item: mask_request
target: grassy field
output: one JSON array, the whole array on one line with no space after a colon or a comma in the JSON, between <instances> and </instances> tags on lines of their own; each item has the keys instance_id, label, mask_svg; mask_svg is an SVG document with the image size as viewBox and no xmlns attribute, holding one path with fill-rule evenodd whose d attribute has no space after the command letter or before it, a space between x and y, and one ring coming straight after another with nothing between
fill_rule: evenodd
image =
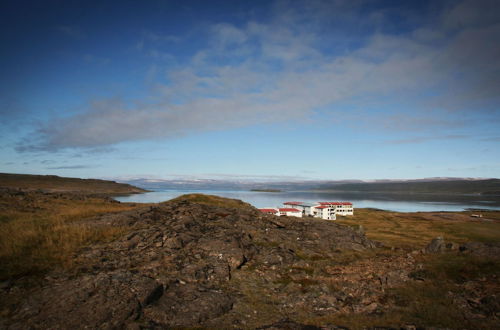
<instances>
[{"instance_id":1,"label":"grassy field","mask_svg":"<svg viewBox=\"0 0 500 330\"><path fill-rule=\"evenodd\" d=\"M440 236L447 241L461 243L469 241L490 242L500 242L500 211L481 212L483 218L474 218L470 216L475 212L428 212L402 213L369 209L355 209L355 216L337 217L337 223L357 227L361 225L365 230L367 237L381 242L388 246L410 249L420 249L429 243L431 239Z\"/></svg>"},{"instance_id":2,"label":"grassy field","mask_svg":"<svg viewBox=\"0 0 500 330\"><path fill-rule=\"evenodd\" d=\"M124 229L110 226L89 226L78 220L107 213L118 212L132 209L138 206L131 204L114 203L108 200L99 198L62 198L55 195L49 195L37 193L24 193L26 194L13 195L3 194L0 200L0 280L28 275L39 275L50 269L59 266L69 267L70 256L81 247L96 242L110 240L122 233Z\"/></svg>"},{"instance_id":3,"label":"grassy field","mask_svg":"<svg viewBox=\"0 0 500 330\"><path fill-rule=\"evenodd\" d=\"M411 275L420 280L407 282L403 285L388 290L384 299L392 302L396 307L383 313L365 315L353 314L336 315L325 319L328 321L355 329L387 324L404 326L408 324L429 327L441 327L453 329L492 329L498 326L495 316L498 311L497 297L500 293L498 282L500 275L500 264L497 256L489 256L481 257L473 255L450 252L441 254L418 254L413 256L422 268ZM463 243L473 241L488 243L500 243L500 211L482 212L482 218L471 217L474 212L431 212L401 213L367 209L356 209L354 217L339 217L337 222L357 228L362 225L368 238L382 242L387 247L401 248L405 251L419 250L426 246L432 238L440 236L448 242ZM465 313L459 304L475 304L492 317L486 319L476 318L472 315ZM318 325L325 320L310 320ZM483 292L483 298L478 299L478 292Z\"/></svg>"},{"instance_id":4,"label":"grassy field","mask_svg":"<svg viewBox=\"0 0 500 330\"><path fill-rule=\"evenodd\" d=\"M305 320L312 324L323 324L327 322L345 326L351 329L365 329L370 327L385 326L390 325L396 328L412 325L421 328L433 327L451 329L498 329L497 315L499 311L498 301L496 297L500 294L500 290L497 279L500 275L500 265L497 258L482 257L445 253L417 257L417 261L422 265L422 269L409 275L414 278L419 277L418 281L409 281L399 286L388 289L380 302L384 304L390 303L393 307L383 312L366 314L354 313L347 313L327 316L322 318ZM473 309L464 309L463 305L473 305ZM480 310L484 316L473 315Z\"/></svg>"}]
</instances>

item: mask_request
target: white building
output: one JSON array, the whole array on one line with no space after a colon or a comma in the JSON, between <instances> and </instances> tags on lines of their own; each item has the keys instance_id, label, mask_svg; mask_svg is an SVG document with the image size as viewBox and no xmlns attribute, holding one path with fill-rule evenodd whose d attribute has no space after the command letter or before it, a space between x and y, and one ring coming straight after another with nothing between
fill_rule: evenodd
<instances>
[{"instance_id":1,"label":"white building","mask_svg":"<svg viewBox=\"0 0 500 330\"><path fill-rule=\"evenodd\" d=\"M353 204L350 202L320 202L317 204L321 205L325 205L333 207L335 207L335 213L338 215L344 216L353 215L354 211L353 210Z\"/></svg>"},{"instance_id":2,"label":"white building","mask_svg":"<svg viewBox=\"0 0 500 330\"><path fill-rule=\"evenodd\" d=\"M336 207L328 205L317 205L312 208L313 210L313 216L327 220L336 220Z\"/></svg>"}]
</instances>

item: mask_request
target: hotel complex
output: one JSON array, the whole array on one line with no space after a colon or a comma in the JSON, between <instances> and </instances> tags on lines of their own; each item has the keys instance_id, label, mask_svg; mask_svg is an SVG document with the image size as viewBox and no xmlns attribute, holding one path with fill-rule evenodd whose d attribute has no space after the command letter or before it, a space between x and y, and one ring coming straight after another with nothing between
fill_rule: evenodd
<instances>
[{"instance_id":1,"label":"hotel complex","mask_svg":"<svg viewBox=\"0 0 500 330\"><path fill-rule=\"evenodd\" d=\"M280 216L292 216L301 217L310 216L320 218L327 220L336 220L336 215L344 216L353 215L353 205L349 202L319 202L314 204L295 201L291 201L283 203L284 207L282 208L264 208L259 210L265 213Z\"/></svg>"}]
</instances>

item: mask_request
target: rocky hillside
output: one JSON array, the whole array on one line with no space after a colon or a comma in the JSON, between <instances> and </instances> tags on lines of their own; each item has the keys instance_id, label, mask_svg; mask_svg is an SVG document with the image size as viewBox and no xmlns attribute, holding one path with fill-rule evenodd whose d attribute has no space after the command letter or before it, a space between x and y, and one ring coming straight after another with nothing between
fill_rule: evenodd
<instances>
[{"instance_id":1,"label":"rocky hillside","mask_svg":"<svg viewBox=\"0 0 500 330\"><path fill-rule=\"evenodd\" d=\"M326 306L333 297L318 298L305 292L306 288L320 284L310 279L312 263L332 258L342 250L361 251L373 248L376 244L350 228L323 221L267 216L251 207L237 209L212 206L180 200L126 212L98 217L84 221L91 226L110 225L129 228L128 234L113 242L89 247L74 256L73 272L55 271L47 275L43 282L29 289L29 299L19 298L27 294L11 283L6 299L20 304L11 312L8 324L14 328L78 328L84 325L91 328L147 327L242 326L242 322L277 321L290 310ZM317 287L315 295L323 295L331 288Z\"/></svg>"},{"instance_id":2,"label":"rocky hillside","mask_svg":"<svg viewBox=\"0 0 500 330\"><path fill-rule=\"evenodd\" d=\"M90 179L68 178L51 175L40 175L12 174L0 173L0 188L9 189L17 189L25 191L41 190L47 192L70 192L82 194L107 194L111 195L120 194L130 194L146 192L146 190L127 184L118 183L113 181Z\"/></svg>"},{"instance_id":3,"label":"rocky hillside","mask_svg":"<svg viewBox=\"0 0 500 330\"><path fill-rule=\"evenodd\" d=\"M15 329L77 329L81 328L122 329L208 328L225 329L345 329L346 322L351 328L389 329L391 325L413 330L417 327L449 328L446 324L463 328L491 328L499 319L497 274L498 246L490 247L480 243L461 246L446 243L442 239L434 240L427 249L411 251L387 248L366 238L362 231L323 220L267 216L244 202L203 195L189 195L169 202L77 220L71 223L79 228L115 227L120 234L111 241L89 245L73 255L64 267L59 266L44 274L42 278L27 275L0 282L0 328ZM422 264L431 254L443 256L444 264ZM455 274L452 282L440 275L443 269L450 269ZM458 268L449 260L459 260L466 268Z\"/></svg>"}]
</instances>

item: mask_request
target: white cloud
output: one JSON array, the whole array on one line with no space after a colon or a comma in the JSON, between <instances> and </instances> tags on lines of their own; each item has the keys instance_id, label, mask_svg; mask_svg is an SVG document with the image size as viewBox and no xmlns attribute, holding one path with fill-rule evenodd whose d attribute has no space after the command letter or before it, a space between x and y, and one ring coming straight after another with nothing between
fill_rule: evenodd
<instances>
[{"instance_id":1,"label":"white cloud","mask_svg":"<svg viewBox=\"0 0 500 330\"><path fill-rule=\"evenodd\" d=\"M349 102L361 105L382 105L389 100L420 105L426 116L437 107L450 111L469 110L474 105L474 111L478 111L500 95L500 84L498 72L500 68L500 47L496 41L500 35L500 21L497 16L488 15L488 23L478 24L478 12L488 11L489 2L469 15L460 6L471 6L467 1L445 12L439 20L403 34L391 35L378 32L364 38L365 42L346 52L330 51L322 42L335 45L334 36L340 35L336 28L328 36L328 17L323 13L328 10L340 17L343 9L347 16L355 18L355 7L346 7L345 2L332 6L320 1L300 12L278 3L275 8L284 9L267 22L248 21L240 27L223 22L210 26L210 47L201 49L192 57L189 64L168 72L168 84L158 82L155 86L155 103L136 102L139 106L131 106L119 100L95 103L84 113L68 118L57 119L41 128L38 133L42 143L37 145L38 149L55 150L71 147L92 147L114 144L125 141L176 137L194 132L232 128L267 122L308 118L317 110L334 109L336 105ZM400 116L422 121L422 117L401 110ZM160 36L148 34L148 41L165 42ZM378 25L384 18L379 15L373 15ZM155 75L147 74L152 79L160 69L154 67Z\"/></svg>"}]
</instances>

